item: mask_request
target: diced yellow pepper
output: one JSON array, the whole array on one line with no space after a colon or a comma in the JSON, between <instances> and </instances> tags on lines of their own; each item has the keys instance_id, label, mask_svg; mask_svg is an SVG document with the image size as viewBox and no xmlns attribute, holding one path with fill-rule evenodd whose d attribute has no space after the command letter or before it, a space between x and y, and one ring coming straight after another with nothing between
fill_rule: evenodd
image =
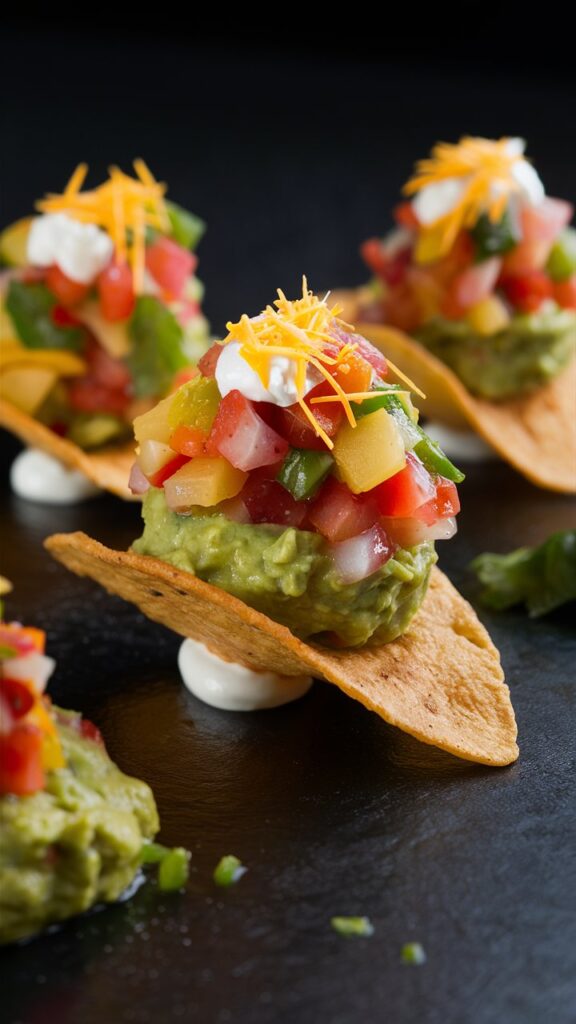
<instances>
[{"instance_id":1,"label":"diced yellow pepper","mask_svg":"<svg viewBox=\"0 0 576 1024\"><path fill-rule=\"evenodd\" d=\"M406 461L404 445L394 419L385 409L380 409L357 421L355 428L346 422L340 429L336 437L333 453L340 478L356 494L366 492L377 486L404 468Z\"/></svg>"},{"instance_id":2,"label":"diced yellow pepper","mask_svg":"<svg viewBox=\"0 0 576 1024\"><path fill-rule=\"evenodd\" d=\"M180 387L173 397L173 401L169 413L169 422L173 429L181 425L187 425L204 432L209 433L217 413L221 398L215 379L197 376Z\"/></svg>"},{"instance_id":3,"label":"diced yellow pepper","mask_svg":"<svg viewBox=\"0 0 576 1024\"><path fill-rule=\"evenodd\" d=\"M136 417L133 422L134 433L137 444L150 440L168 444L173 431L168 419L168 412L174 400L175 395L170 395L157 403L151 410Z\"/></svg>"},{"instance_id":4,"label":"diced yellow pepper","mask_svg":"<svg viewBox=\"0 0 576 1024\"><path fill-rule=\"evenodd\" d=\"M15 366L7 369L0 376L0 396L28 414L33 415L42 404L57 380L57 374L52 370L42 367Z\"/></svg>"},{"instance_id":5,"label":"diced yellow pepper","mask_svg":"<svg viewBox=\"0 0 576 1024\"><path fill-rule=\"evenodd\" d=\"M492 295L479 302L468 310L466 320L475 332L482 336L491 336L506 328L510 322L511 318L507 308L503 301L497 295Z\"/></svg>"},{"instance_id":6,"label":"diced yellow pepper","mask_svg":"<svg viewBox=\"0 0 576 1024\"><path fill-rule=\"evenodd\" d=\"M175 511L188 509L194 505L210 507L235 496L241 491L248 474L232 466L226 459L219 457L200 457L191 460L167 480L164 486L168 504Z\"/></svg>"},{"instance_id":7,"label":"diced yellow pepper","mask_svg":"<svg viewBox=\"0 0 576 1024\"><path fill-rule=\"evenodd\" d=\"M33 218L30 217L19 220L6 228L0 233L0 256L3 262L11 266L20 267L26 266L28 262L27 255L27 244L29 231Z\"/></svg>"}]
</instances>

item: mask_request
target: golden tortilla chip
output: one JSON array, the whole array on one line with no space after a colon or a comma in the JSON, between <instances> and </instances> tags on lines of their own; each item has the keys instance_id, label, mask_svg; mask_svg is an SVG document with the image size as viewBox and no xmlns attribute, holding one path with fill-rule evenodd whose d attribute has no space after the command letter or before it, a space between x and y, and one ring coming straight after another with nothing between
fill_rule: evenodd
<instances>
[{"instance_id":1,"label":"golden tortilla chip","mask_svg":"<svg viewBox=\"0 0 576 1024\"><path fill-rule=\"evenodd\" d=\"M112 551L80 532L50 536L44 543L53 556L76 574L93 578L109 591L137 605L149 618L202 643L228 660L242 662L258 670L270 670L286 675L311 674L331 682L388 722L419 740L467 760L495 766L508 765L518 757L514 714L497 651L473 610L438 569L433 569L427 597L405 635L388 645L357 650L332 651L300 641L286 628L225 592L157 559L128 552Z\"/></svg>"},{"instance_id":2,"label":"golden tortilla chip","mask_svg":"<svg viewBox=\"0 0 576 1024\"><path fill-rule=\"evenodd\" d=\"M332 298L344 306L342 317L355 325L355 329L370 341L402 369L426 393L426 400L419 400L418 404L422 415L460 430L472 427L501 457L537 486L562 493L576 493L576 360L546 386L531 394L499 402L493 402L473 396L449 367L410 337L391 327L362 322L360 305L362 290L334 292Z\"/></svg>"},{"instance_id":3,"label":"golden tortilla chip","mask_svg":"<svg viewBox=\"0 0 576 1024\"><path fill-rule=\"evenodd\" d=\"M59 436L44 425L6 400L0 399L0 425L15 435L27 445L41 450L57 459L70 468L80 471L97 486L113 493L126 500L140 500L129 491L128 480L131 466L134 460L134 441L106 446L94 452L85 451L67 439Z\"/></svg>"}]
</instances>

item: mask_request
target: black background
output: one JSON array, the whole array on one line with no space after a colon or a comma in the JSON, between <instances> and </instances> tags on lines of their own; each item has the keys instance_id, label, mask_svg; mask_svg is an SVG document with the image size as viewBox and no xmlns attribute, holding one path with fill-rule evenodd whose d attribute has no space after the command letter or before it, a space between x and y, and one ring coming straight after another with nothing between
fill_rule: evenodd
<instances>
[{"instance_id":1,"label":"black background","mask_svg":"<svg viewBox=\"0 0 576 1024\"><path fill-rule=\"evenodd\" d=\"M531 624L519 610L502 616L481 614L500 648L519 721L521 760L513 768L491 772L433 753L402 736L328 686L317 684L305 700L277 712L238 717L201 706L181 688L175 666L176 638L89 583L72 577L45 556L40 543L49 532L81 528L120 549L138 533L138 510L107 497L70 510L29 504L10 496L6 477L17 443L2 435L2 569L17 584L9 614L47 627L58 670L51 689L56 701L82 709L103 728L112 756L155 786L167 843L184 843L194 852L191 882L185 897L162 898L150 883L130 903L89 916L27 946L3 951L0 978L3 1008L10 1024L211 1021L354 1024L374 1020L492 1024L574 1020L576 1001L574 778L574 642L570 609ZM573 65L561 7L532 23L511 6L489 14L479 4L463 4L451 21L445 12L384 12L384 29L364 10L311 27L307 10L285 11L283 31L185 29L142 13L129 24L103 12L81 13L82 34L68 21L12 21L5 35L3 59L3 222L26 214L44 190L60 190L79 159L89 161L94 184L112 161L126 168L140 154L178 202L203 216L210 226L200 249L200 275L207 284L206 308L214 328L269 301L278 285L293 294L304 270L315 289L361 282L365 276L356 248L364 236L383 232L410 166L439 138L454 140L461 134L523 134L549 193L574 199ZM574 502L536 490L499 462L472 469L463 487L459 537L441 549L441 565L473 601L475 588L465 566L474 554L534 542L574 521ZM237 853L251 869L235 890L221 895L209 879L216 860L227 851ZM372 940L347 941L330 932L329 917L336 914L369 914L377 928ZM398 958L402 942L422 941L429 959L422 968L404 967Z\"/></svg>"}]
</instances>

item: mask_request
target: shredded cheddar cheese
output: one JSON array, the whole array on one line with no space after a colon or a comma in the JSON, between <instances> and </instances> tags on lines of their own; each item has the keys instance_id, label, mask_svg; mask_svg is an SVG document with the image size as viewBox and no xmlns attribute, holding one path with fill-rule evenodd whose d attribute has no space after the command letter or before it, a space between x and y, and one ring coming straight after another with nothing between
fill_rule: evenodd
<instances>
[{"instance_id":1,"label":"shredded cheddar cheese","mask_svg":"<svg viewBox=\"0 0 576 1024\"><path fill-rule=\"evenodd\" d=\"M79 221L96 225L109 234L115 246L115 260L120 263L128 262L132 269L136 294L140 294L143 288L145 263L145 242L146 228L151 227L166 230L170 227L164 199L166 186L156 181L144 162L139 158L133 162L137 177L130 177L117 167L110 167L108 180L93 190L81 191L88 169L87 164L81 164L77 167L61 195L51 194L36 204L38 210L45 213L61 212Z\"/></svg>"},{"instance_id":2,"label":"shredded cheddar cheese","mask_svg":"<svg viewBox=\"0 0 576 1024\"><path fill-rule=\"evenodd\" d=\"M427 262L445 255L451 248L459 232L474 225L482 213L486 213L492 222L497 222L503 215L510 196L521 191L521 187L512 172L515 164L524 159L523 154L510 151L508 137L497 141L481 138L463 137L458 144L439 143L433 148L431 157L418 162L415 175L403 187L404 195L413 196L430 185L436 185L449 179L461 179L463 188L461 196L450 211L429 225L421 229L421 251L426 255L420 262Z\"/></svg>"}]
</instances>

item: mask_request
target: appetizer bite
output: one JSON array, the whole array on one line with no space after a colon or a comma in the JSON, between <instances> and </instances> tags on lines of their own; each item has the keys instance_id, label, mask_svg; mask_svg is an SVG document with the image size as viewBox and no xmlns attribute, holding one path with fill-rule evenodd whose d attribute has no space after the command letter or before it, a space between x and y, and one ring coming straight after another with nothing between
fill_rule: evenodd
<instances>
[{"instance_id":1,"label":"appetizer bite","mask_svg":"<svg viewBox=\"0 0 576 1024\"><path fill-rule=\"evenodd\" d=\"M0 235L0 255L9 268L3 273L1 285L0 423L27 442L83 473L96 484L130 497L125 486L125 471L132 447L132 419L168 392L181 373L207 349L207 324L201 312L202 287L195 275L197 259L193 252L205 228L201 221L165 198L166 187L155 180L142 160L136 160L134 178L113 167L108 180L95 189L81 191L88 167L80 164L61 195L50 195L36 204L40 215L17 222Z\"/></svg>"},{"instance_id":2,"label":"appetizer bite","mask_svg":"<svg viewBox=\"0 0 576 1024\"><path fill-rule=\"evenodd\" d=\"M304 280L302 297L291 302L282 294L258 316L227 324L229 334L200 360L198 375L134 423L139 452L130 485L143 495L144 533L129 553L111 552L81 534L48 538L47 548L73 571L92 577L219 657L258 673L271 672L302 682L309 675L324 676L390 721L421 739L474 760L504 765L517 757L514 718L496 652L473 612L436 568L435 540L452 537L459 505L456 484L463 476L421 430L404 374L308 290Z\"/></svg>"},{"instance_id":3,"label":"appetizer bite","mask_svg":"<svg viewBox=\"0 0 576 1024\"><path fill-rule=\"evenodd\" d=\"M371 340L404 360L428 393L422 412L449 426L463 427L467 421L497 450L535 482L555 490L576 490L574 439L565 436L565 424L576 411L576 231L569 226L574 207L564 200L548 197L534 167L524 157L524 140L506 137L498 141L465 137L457 145L436 144L429 159L421 161L404 190L408 199L395 208L396 229L384 239L371 238L362 245L362 255L375 276L371 285L348 297L353 314ZM378 324L387 324L398 331L382 331Z\"/></svg>"},{"instance_id":4,"label":"appetizer bite","mask_svg":"<svg viewBox=\"0 0 576 1024\"><path fill-rule=\"evenodd\" d=\"M41 630L3 621L0 625L0 944L30 937L50 924L78 914L97 903L115 901L134 880L140 868L143 844L153 838L160 826L152 792L144 782L124 775L109 758L98 729L79 714L54 707L43 690L56 664L45 653L45 633Z\"/></svg>"}]
</instances>

